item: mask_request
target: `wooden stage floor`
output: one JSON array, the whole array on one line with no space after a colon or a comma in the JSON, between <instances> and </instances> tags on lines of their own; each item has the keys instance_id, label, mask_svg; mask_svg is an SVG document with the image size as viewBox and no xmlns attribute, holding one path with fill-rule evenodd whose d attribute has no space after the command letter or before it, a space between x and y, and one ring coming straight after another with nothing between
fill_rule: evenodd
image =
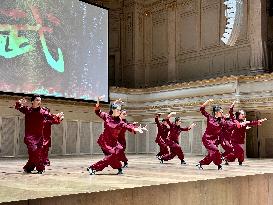
<instances>
[{"instance_id":1,"label":"wooden stage floor","mask_svg":"<svg viewBox=\"0 0 273 205\"><path fill-rule=\"evenodd\" d=\"M154 155L128 155L129 163L129 167L124 169L124 175L116 175L117 171L109 167L95 175L90 176L86 170L89 164L95 162L104 156L99 155L93 156L69 157L55 157L51 158L51 166L47 167L45 173L41 175L36 173L28 174L23 173L22 168L27 159L0 158L0 202L6 202L40 198L83 193L87 193L138 187L173 183L212 179L230 177L251 175L267 173L273 173L273 159L246 159L245 163L241 167L237 163L232 163L228 166L223 165L223 170L218 171L215 165L204 166L204 170L200 170L195 166L202 156L191 157L186 156L187 165L180 165L180 161L176 158L161 165Z\"/></svg>"}]
</instances>

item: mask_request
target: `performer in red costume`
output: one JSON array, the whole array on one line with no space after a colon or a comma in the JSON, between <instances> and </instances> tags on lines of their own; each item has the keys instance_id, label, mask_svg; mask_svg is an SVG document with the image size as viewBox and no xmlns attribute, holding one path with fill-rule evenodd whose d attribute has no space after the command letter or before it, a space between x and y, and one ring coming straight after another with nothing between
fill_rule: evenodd
<instances>
[{"instance_id":1,"label":"performer in red costume","mask_svg":"<svg viewBox=\"0 0 273 205\"><path fill-rule=\"evenodd\" d=\"M231 136L231 142L233 146L233 152L228 154L225 158L226 161L229 162L234 162L237 157L240 166L242 164L244 160L244 151L243 146L245 142L245 135L247 127L257 126L263 124L261 123L267 120L266 118L255 121L246 121L246 115L244 111L243 110L239 110L239 111L235 113L235 121L237 126L235 128ZM231 118L234 119L234 115L231 115ZM233 106L232 108L232 113L233 111Z\"/></svg>"},{"instance_id":2,"label":"performer in red costume","mask_svg":"<svg viewBox=\"0 0 273 205\"><path fill-rule=\"evenodd\" d=\"M159 122L160 113L155 116L155 122L157 126L158 130L157 136L155 142L159 145L160 149L159 153L155 156L158 158L160 158L164 155L165 155L169 154L168 145L167 147L166 140L167 139L170 129L170 128L166 120L167 119L162 119L162 122Z\"/></svg>"},{"instance_id":3,"label":"performer in red costume","mask_svg":"<svg viewBox=\"0 0 273 205\"><path fill-rule=\"evenodd\" d=\"M41 103L41 97L38 95L34 95L31 99L32 106L30 107L26 106L27 101L25 99L21 99L16 102L15 108L24 114L25 114L25 133L24 142L27 146L28 149L29 159L25 166L23 168L26 173L31 173L35 167L39 174L43 173L45 169L43 156L42 151L43 153L43 128L45 119L53 120L53 116L49 112L45 110L40 107Z\"/></svg>"},{"instance_id":4,"label":"performer in red costume","mask_svg":"<svg viewBox=\"0 0 273 205\"><path fill-rule=\"evenodd\" d=\"M120 161L122 161L124 163L123 168L128 167L128 160L125 154L126 146L126 139L125 134L127 129L125 128L123 128L120 132L118 136L118 142L120 143L123 148L123 152L121 152L120 158L121 156ZM136 126L137 122L131 123L127 122L126 118L127 116L127 112L126 110L122 110L120 116L121 119L130 126L136 127L138 126Z\"/></svg>"},{"instance_id":5,"label":"performer in red costume","mask_svg":"<svg viewBox=\"0 0 273 205\"><path fill-rule=\"evenodd\" d=\"M203 134L202 141L203 145L204 145L208 152L207 156L196 165L199 169L203 169L202 165L208 165L213 161L214 164L218 166L218 170L222 169L221 162L222 162L221 157L221 155L218 149L218 143L219 145L218 139L224 123L223 115L223 111L221 107L219 106L213 106L213 115L210 115L210 114L206 112L205 108L209 103L214 101L211 99L209 99L201 106L200 111L207 119L207 127L205 133Z\"/></svg>"},{"instance_id":6,"label":"performer in red costume","mask_svg":"<svg viewBox=\"0 0 273 205\"><path fill-rule=\"evenodd\" d=\"M168 124L170 127L170 132L168 137L166 140L167 144L170 148L170 154L163 155L159 160L163 163L163 161L167 161L173 159L176 155L181 160L181 164L186 164L185 160L184 159L184 155L182 149L179 145L179 138L181 131L188 131L192 129L195 125L193 122L189 127L183 128L180 126L182 122L182 120L178 117L175 118L175 122L173 123L169 120L171 116L176 114L175 112L171 112L167 117L166 120Z\"/></svg>"},{"instance_id":7,"label":"performer in red costume","mask_svg":"<svg viewBox=\"0 0 273 205\"><path fill-rule=\"evenodd\" d=\"M222 159L224 159L229 153L233 152L233 147L231 141L231 137L232 133L236 126L236 124L233 119L232 119L229 117L233 115L233 108L236 101L234 101L232 105L230 107L229 114L226 115L224 119L225 119L224 123L223 124L222 129L219 136L219 140L221 145L224 150L224 153L222 153ZM228 165L228 162L226 161L225 165Z\"/></svg>"},{"instance_id":8,"label":"performer in red costume","mask_svg":"<svg viewBox=\"0 0 273 205\"><path fill-rule=\"evenodd\" d=\"M50 162L48 158L48 153L49 149L51 146L51 128L52 124L60 124L64 117L62 111L58 116L58 114L54 116L53 114L53 120L47 119L44 121L43 136L43 151L44 165L49 166L50 166ZM50 113L50 109L46 107L42 108Z\"/></svg>"},{"instance_id":9,"label":"performer in red costume","mask_svg":"<svg viewBox=\"0 0 273 205\"><path fill-rule=\"evenodd\" d=\"M120 161L121 157L121 153L123 152L123 148L118 141L118 136L120 132L124 128L131 132L138 132L143 133L141 127L136 127L128 124L121 120L120 116L121 110L121 106L118 104L112 104L112 116L108 113L100 111L99 102L103 97L98 97L97 103L95 107L95 112L104 122L104 129L103 133L99 137L98 143L107 155L103 159L87 168L88 173L91 175L98 171L102 171L106 167L109 165L114 169L118 169L118 174L122 174L122 165Z\"/></svg>"}]
</instances>

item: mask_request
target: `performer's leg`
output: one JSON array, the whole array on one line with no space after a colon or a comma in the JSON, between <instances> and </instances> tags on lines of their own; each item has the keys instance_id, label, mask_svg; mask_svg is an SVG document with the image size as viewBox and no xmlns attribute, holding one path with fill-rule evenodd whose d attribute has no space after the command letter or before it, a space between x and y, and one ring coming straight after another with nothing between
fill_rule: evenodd
<instances>
[{"instance_id":1,"label":"performer's leg","mask_svg":"<svg viewBox=\"0 0 273 205\"><path fill-rule=\"evenodd\" d=\"M36 148L30 145L28 145L28 152L29 158L27 162L23 168L26 173L29 173L34 170L35 166L35 153L34 151L35 149Z\"/></svg>"},{"instance_id":2,"label":"performer's leg","mask_svg":"<svg viewBox=\"0 0 273 205\"><path fill-rule=\"evenodd\" d=\"M44 161L44 156L43 154L44 150L42 146L38 146L36 150L35 151L35 163L36 169L40 174L44 172L45 168Z\"/></svg>"}]
</instances>

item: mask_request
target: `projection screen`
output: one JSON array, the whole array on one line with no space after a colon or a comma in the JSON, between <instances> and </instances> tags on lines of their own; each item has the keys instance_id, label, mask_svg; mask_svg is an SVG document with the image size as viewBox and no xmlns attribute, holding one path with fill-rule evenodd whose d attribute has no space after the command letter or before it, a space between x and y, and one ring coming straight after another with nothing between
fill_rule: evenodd
<instances>
[{"instance_id":1,"label":"projection screen","mask_svg":"<svg viewBox=\"0 0 273 205\"><path fill-rule=\"evenodd\" d=\"M77 0L1 0L0 9L0 91L4 93L20 93L29 94L36 93L41 95L73 99L96 100L96 96L105 95L104 101L107 102L109 98L108 89L108 10Z\"/></svg>"}]
</instances>

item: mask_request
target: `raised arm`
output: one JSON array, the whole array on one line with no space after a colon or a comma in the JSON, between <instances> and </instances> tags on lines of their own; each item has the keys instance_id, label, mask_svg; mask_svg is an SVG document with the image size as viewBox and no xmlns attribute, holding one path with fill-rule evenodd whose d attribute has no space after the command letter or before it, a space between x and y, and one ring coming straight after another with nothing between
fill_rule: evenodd
<instances>
[{"instance_id":1,"label":"raised arm","mask_svg":"<svg viewBox=\"0 0 273 205\"><path fill-rule=\"evenodd\" d=\"M196 125L197 124L193 123L188 127L182 128L181 126L180 130L183 131L188 131L192 129L192 128L196 126Z\"/></svg>"},{"instance_id":2,"label":"raised arm","mask_svg":"<svg viewBox=\"0 0 273 205\"><path fill-rule=\"evenodd\" d=\"M18 100L15 105L15 109L16 109L23 113L24 114L26 114L28 112L29 108L29 107L25 105L27 102L23 97L22 99Z\"/></svg>"},{"instance_id":3,"label":"raised arm","mask_svg":"<svg viewBox=\"0 0 273 205\"><path fill-rule=\"evenodd\" d=\"M234 110L234 106L236 102L237 104L237 101L234 101L231 105L229 111L230 118L233 122L235 120L234 113L233 115Z\"/></svg>"},{"instance_id":4,"label":"raised arm","mask_svg":"<svg viewBox=\"0 0 273 205\"><path fill-rule=\"evenodd\" d=\"M173 124L170 120L170 118L174 115L176 115L176 112L172 112L169 114L168 115L166 118L166 121L169 126L172 126Z\"/></svg>"},{"instance_id":5,"label":"raised arm","mask_svg":"<svg viewBox=\"0 0 273 205\"><path fill-rule=\"evenodd\" d=\"M248 122L247 121L246 126L250 126L249 127L261 125L262 123L263 122L267 120L267 118L262 119L258 120Z\"/></svg>"},{"instance_id":6,"label":"raised arm","mask_svg":"<svg viewBox=\"0 0 273 205\"><path fill-rule=\"evenodd\" d=\"M211 102L213 102L213 99L210 99L208 100L204 103L202 104L200 108L200 113L201 111L202 115L208 118L210 115L205 109L206 106Z\"/></svg>"},{"instance_id":7,"label":"raised arm","mask_svg":"<svg viewBox=\"0 0 273 205\"><path fill-rule=\"evenodd\" d=\"M170 113L169 113L167 117L166 118L166 119L170 119L173 115L176 115L176 112L172 112Z\"/></svg>"},{"instance_id":8,"label":"raised arm","mask_svg":"<svg viewBox=\"0 0 273 205\"><path fill-rule=\"evenodd\" d=\"M60 124L63 119L64 119L64 115L62 111L61 113L57 113L55 116L53 113L53 119L51 120L51 124Z\"/></svg>"},{"instance_id":9,"label":"raised arm","mask_svg":"<svg viewBox=\"0 0 273 205\"><path fill-rule=\"evenodd\" d=\"M108 115L107 113L103 112L100 110L100 106L99 101L105 97L103 96L101 96L97 98L97 102L95 106L95 114L105 121Z\"/></svg>"}]
</instances>

